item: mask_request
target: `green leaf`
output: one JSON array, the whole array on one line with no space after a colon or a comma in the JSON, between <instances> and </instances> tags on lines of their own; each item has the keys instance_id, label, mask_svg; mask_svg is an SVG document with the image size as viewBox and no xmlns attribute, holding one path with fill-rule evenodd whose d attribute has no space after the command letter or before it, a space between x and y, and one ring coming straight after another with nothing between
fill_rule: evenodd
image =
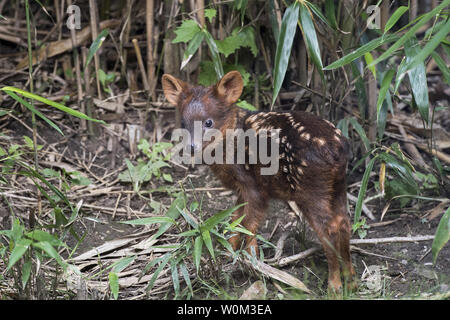
<instances>
[{"instance_id":1,"label":"green leaf","mask_svg":"<svg viewBox=\"0 0 450 320\"><path fill-rule=\"evenodd\" d=\"M427 42L424 48L418 52L416 52L413 58L408 62L405 67L405 72L416 67L423 65L425 60L435 49L441 42L443 40L447 37L450 32L450 19L448 19L446 24L439 30L439 32L434 35L431 40Z\"/></svg>"},{"instance_id":2,"label":"green leaf","mask_svg":"<svg viewBox=\"0 0 450 320\"><path fill-rule=\"evenodd\" d=\"M216 16L217 10L215 9L205 9L204 11L205 17L210 21L208 22L212 23L212 19Z\"/></svg>"},{"instance_id":3,"label":"green leaf","mask_svg":"<svg viewBox=\"0 0 450 320\"><path fill-rule=\"evenodd\" d=\"M319 19L330 27L333 28L329 21L328 20L323 14L319 8L313 3L308 1L305 1L305 2L307 6Z\"/></svg>"},{"instance_id":4,"label":"green leaf","mask_svg":"<svg viewBox=\"0 0 450 320\"><path fill-rule=\"evenodd\" d=\"M111 267L111 269L112 271L117 273L121 272L128 266L136 259L136 255L132 255L134 256L125 257L114 263L113 264Z\"/></svg>"},{"instance_id":5,"label":"green leaf","mask_svg":"<svg viewBox=\"0 0 450 320\"><path fill-rule=\"evenodd\" d=\"M220 80L224 75L223 67L222 64L218 49L216 43L213 38L211 34L205 29L201 30L205 35L206 42L209 48L214 65L215 72L217 77L217 80Z\"/></svg>"},{"instance_id":6,"label":"green leaf","mask_svg":"<svg viewBox=\"0 0 450 320\"><path fill-rule=\"evenodd\" d=\"M170 267L172 280L173 285L175 294L175 298L179 296L180 291L180 287L179 276L177 265L176 263L172 263Z\"/></svg>"},{"instance_id":7,"label":"green leaf","mask_svg":"<svg viewBox=\"0 0 450 320\"><path fill-rule=\"evenodd\" d=\"M243 203L238 205L231 208L229 208L218 213L214 215L205 221L201 226L202 230L206 230L208 231L210 230L216 225L232 214L235 211L246 204L247 203Z\"/></svg>"},{"instance_id":8,"label":"green leaf","mask_svg":"<svg viewBox=\"0 0 450 320\"><path fill-rule=\"evenodd\" d=\"M255 111L257 110L256 107L255 107L251 104L244 100L242 100L235 104L239 107L243 109L251 111Z\"/></svg>"},{"instance_id":9,"label":"green leaf","mask_svg":"<svg viewBox=\"0 0 450 320\"><path fill-rule=\"evenodd\" d=\"M254 29L251 27L246 27L244 28L236 28L233 30L231 35L227 37L223 40L215 40L218 48L219 52L224 54L226 58L227 57L241 47L249 47L252 53L256 58L258 51L255 39Z\"/></svg>"},{"instance_id":10,"label":"green leaf","mask_svg":"<svg viewBox=\"0 0 450 320\"><path fill-rule=\"evenodd\" d=\"M9 262L6 271L8 271L25 253L28 249L32 242L31 240L22 238L17 241L11 254L9 258Z\"/></svg>"},{"instance_id":11,"label":"green leaf","mask_svg":"<svg viewBox=\"0 0 450 320\"><path fill-rule=\"evenodd\" d=\"M180 213L178 208L184 208L184 203L185 199L184 199L183 195L179 195L172 203L168 210L167 209L166 217L170 218L174 220L178 219ZM152 237L152 239L156 239L157 238L169 229L173 224L174 223L167 222L163 223L162 223L158 230Z\"/></svg>"},{"instance_id":12,"label":"green leaf","mask_svg":"<svg viewBox=\"0 0 450 320\"><path fill-rule=\"evenodd\" d=\"M439 68L441 71L443 75L444 79L448 86L449 84L450 86L450 70L443 59L438 55L436 51L432 51L431 55Z\"/></svg>"},{"instance_id":13,"label":"green leaf","mask_svg":"<svg viewBox=\"0 0 450 320\"><path fill-rule=\"evenodd\" d=\"M370 150L370 142L364 130L357 120L358 119L352 118L349 119L350 125L351 123L354 129L355 129L362 140L363 143L367 152L368 151Z\"/></svg>"},{"instance_id":14,"label":"green leaf","mask_svg":"<svg viewBox=\"0 0 450 320\"><path fill-rule=\"evenodd\" d=\"M377 48L383 44L395 41L400 38L396 35L390 35L384 35L378 38L374 39L362 46L341 58L327 66L322 69L325 70L332 70L344 66L367 53Z\"/></svg>"},{"instance_id":15,"label":"green leaf","mask_svg":"<svg viewBox=\"0 0 450 320\"><path fill-rule=\"evenodd\" d=\"M49 119L46 117L29 103L18 96L13 92L12 91L4 90L6 88L2 88L7 94L20 103L31 111L46 122L59 133L63 136L65 135L63 133L58 126Z\"/></svg>"},{"instance_id":16,"label":"green leaf","mask_svg":"<svg viewBox=\"0 0 450 320\"><path fill-rule=\"evenodd\" d=\"M145 225L159 223L163 223L174 224L175 220L169 217L165 216L156 216L154 217L149 217L126 221L118 221L119 223L135 225Z\"/></svg>"},{"instance_id":17,"label":"green leaf","mask_svg":"<svg viewBox=\"0 0 450 320\"><path fill-rule=\"evenodd\" d=\"M88 55L86 61L86 63L84 67L85 70L94 56L101 46L108 35L109 33L109 29L105 29L100 32L95 40L91 45L89 49Z\"/></svg>"},{"instance_id":18,"label":"green leaf","mask_svg":"<svg viewBox=\"0 0 450 320\"><path fill-rule=\"evenodd\" d=\"M309 56L313 62L320 74L323 82L324 80L323 69L323 65L322 65L320 48L318 42L317 36L312 18L307 6L304 3L300 2L300 27L304 37L306 46L309 52Z\"/></svg>"},{"instance_id":19,"label":"green leaf","mask_svg":"<svg viewBox=\"0 0 450 320\"><path fill-rule=\"evenodd\" d=\"M32 262L31 260L27 260L22 266L22 280L22 288L24 289L29 279L31 274Z\"/></svg>"},{"instance_id":20,"label":"green leaf","mask_svg":"<svg viewBox=\"0 0 450 320\"><path fill-rule=\"evenodd\" d=\"M414 99L418 107L419 112L423 120L428 124L429 105L428 88L427 83L426 70L425 65L423 60L422 62L409 71L408 74ZM420 51L420 46L415 36L414 36L409 39L404 43L406 58L406 64L402 68L403 74L408 69L408 65L411 65L411 62L416 59Z\"/></svg>"},{"instance_id":21,"label":"green leaf","mask_svg":"<svg viewBox=\"0 0 450 320\"><path fill-rule=\"evenodd\" d=\"M108 276L109 284L110 289L113 296L114 300L117 300L118 299L119 287L118 277L117 273L113 272L109 272Z\"/></svg>"},{"instance_id":22,"label":"green leaf","mask_svg":"<svg viewBox=\"0 0 450 320\"><path fill-rule=\"evenodd\" d=\"M381 61L385 60L393 54L393 52L400 48L406 41L412 37L414 37L418 29L420 28L436 15L439 11L443 9L450 4L450 0L445 0L438 6L421 17L417 23L412 27L398 40L390 47L379 57L371 65L375 65Z\"/></svg>"},{"instance_id":23,"label":"green leaf","mask_svg":"<svg viewBox=\"0 0 450 320\"><path fill-rule=\"evenodd\" d=\"M20 94L28 98L33 99L34 99L43 103L56 108L73 116L83 119L104 124L106 124L103 120L99 120L91 118L84 114L80 112L67 107L59 103L50 100L35 94L10 86L6 86L1 89L2 90L6 92L6 91L15 92Z\"/></svg>"},{"instance_id":24,"label":"green leaf","mask_svg":"<svg viewBox=\"0 0 450 320\"><path fill-rule=\"evenodd\" d=\"M361 215L363 201L365 196L370 175L371 172L374 165L375 160L379 157L376 156L370 160L367 166L365 171L361 182L361 186L358 195L357 202L355 207L354 220L354 224L358 223Z\"/></svg>"},{"instance_id":25,"label":"green leaf","mask_svg":"<svg viewBox=\"0 0 450 320\"><path fill-rule=\"evenodd\" d=\"M181 64L180 70L182 70L187 64L189 62L200 46L205 36L206 35L202 32L198 32L189 43L183 55L183 60Z\"/></svg>"},{"instance_id":26,"label":"green leaf","mask_svg":"<svg viewBox=\"0 0 450 320\"><path fill-rule=\"evenodd\" d=\"M338 27L336 19L335 12L334 0L326 0L325 3L325 12L327 17L330 24L333 29L337 30Z\"/></svg>"},{"instance_id":27,"label":"green leaf","mask_svg":"<svg viewBox=\"0 0 450 320\"><path fill-rule=\"evenodd\" d=\"M62 259L55 248L47 241L40 241L42 242L32 243L32 246L38 248L42 250L46 253L52 258L56 260L60 265L64 266Z\"/></svg>"},{"instance_id":28,"label":"green leaf","mask_svg":"<svg viewBox=\"0 0 450 320\"><path fill-rule=\"evenodd\" d=\"M396 10L391 16L386 23L383 34L384 33L385 35L395 24L401 17L409 8L408 6L400 6L400 7L396 9Z\"/></svg>"},{"instance_id":29,"label":"green leaf","mask_svg":"<svg viewBox=\"0 0 450 320\"><path fill-rule=\"evenodd\" d=\"M389 87L395 73L394 69L389 69L385 74L382 81L377 101L377 122L378 120L379 114L384 100L385 100Z\"/></svg>"},{"instance_id":30,"label":"green leaf","mask_svg":"<svg viewBox=\"0 0 450 320\"><path fill-rule=\"evenodd\" d=\"M194 295L189 273L184 263L181 263L179 266L179 268L188 287L190 291L192 296Z\"/></svg>"},{"instance_id":31,"label":"green leaf","mask_svg":"<svg viewBox=\"0 0 450 320\"><path fill-rule=\"evenodd\" d=\"M201 233L201 238L202 236L203 241L209 252L214 261L215 261L215 256L210 233L208 230L206 230Z\"/></svg>"},{"instance_id":32,"label":"green leaf","mask_svg":"<svg viewBox=\"0 0 450 320\"><path fill-rule=\"evenodd\" d=\"M147 288L148 291L152 289L154 284L158 277L161 272L168 262L171 257L172 257L170 253L166 253L164 256L159 259L159 261L161 261L158 267L153 274L151 279L150 280L148 285Z\"/></svg>"},{"instance_id":33,"label":"green leaf","mask_svg":"<svg viewBox=\"0 0 450 320\"><path fill-rule=\"evenodd\" d=\"M177 36L176 37L171 43L187 42L193 39L196 34L201 31L201 29L195 20L184 20L180 26L174 31Z\"/></svg>"},{"instance_id":34,"label":"green leaf","mask_svg":"<svg viewBox=\"0 0 450 320\"><path fill-rule=\"evenodd\" d=\"M298 5L300 4L296 1L286 9L284 13L278 38L275 58L274 75L274 85L272 101L272 105L273 105L279 93L282 84L285 77L286 71L289 63L289 59L296 30L299 13Z\"/></svg>"},{"instance_id":35,"label":"green leaf","mask_svg":"<svg viewBox=\"0 0 450 320\"><path fill-rule=\"evenodd\" d=\"M202 251L203 243L202 235L200 235L195 238L193 257L197 272L199 271L200 264Z\"/></svg>"},{"instance_id":36,"label":"green leaf","mask_svg":"<svg viewBox=\"0 0 450 320\"><path fill-rule=\"evenodd\" d=\"M450 206L445 212L441 219L436 232L435 237L433 241L432 246L433 263L435 264L437 259L437 257L440 251L444 246L450 239Z\"/></svg>"},{"instance_id":37,"label":"green leaf","mask_svg":"<svg viewBox=\"0 0 450 320\"><path fill-rule=\"evenodd\" d=\"M373 60L373 57L371 53L369 52L368 52L364 54L364 58L367 65L370 65ZM375 79L376 79L376 70L375 66L373 66L368 69L372 72L372 73Z\"/></svg>"}]
</instances>

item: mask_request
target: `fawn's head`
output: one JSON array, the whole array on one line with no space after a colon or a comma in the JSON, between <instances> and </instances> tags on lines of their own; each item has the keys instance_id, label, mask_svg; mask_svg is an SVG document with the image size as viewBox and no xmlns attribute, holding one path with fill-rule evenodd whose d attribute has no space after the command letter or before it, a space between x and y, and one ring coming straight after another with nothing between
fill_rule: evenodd
<instances>
[{"instance_id":1,"label":"fawn's head","mask_svg":"<svg viewBox=\"0 0 450 320\"><path fill-rule=\"evenodd\" d=\"M243 89L243 81L239 72L235 71L231 71L224 76L217 84L209 87L197 86L193 86L168 74L164 74L162 78L162 84L164 93L167 100L178 108L182 117L182 127L188 130L191 136L195 138L191 140L191 149L197 151L202 144L198 141L194 132L194 123L201 124L202 132L201 137L208 129L216 129L224 133L225 130L234 126L234 119L235 115L233 111L235 108L234 104L239 98Z\"/></svg>"}]
</instances>

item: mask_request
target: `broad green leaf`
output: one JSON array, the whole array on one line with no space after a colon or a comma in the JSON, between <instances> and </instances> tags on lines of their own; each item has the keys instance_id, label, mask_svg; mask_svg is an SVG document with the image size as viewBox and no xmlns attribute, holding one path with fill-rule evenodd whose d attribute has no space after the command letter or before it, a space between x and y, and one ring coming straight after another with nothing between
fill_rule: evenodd
<instances>
[{"instance_id":1,"label":"broad green leaf","mask_svg":"<svg viewBox=\"0 0 450 320\"><path fill-rule=\"evenodd\" d=\"M83 119L104 124L106 124L103 120L99 120L91 118L84 114L80 112L67 107L59 103L50 100L35 94L10 86L6 86L1 89L2 90L6 92L6 91L15 92L20 94L28 98L33 99L34 99L43 103L56 108L73 116Z\"/></svg>"},{"instance_id":2,"label":"broad green leaf","mask_svg":"<svg viewBox=\"0 0 450 320\"><path fill-rule=\"evenodd\" d=\"M179 195L172 203L167 212L165 216L174 220L178 219L180 213L178 208L184 208L184 203L185 199L184 199L183 195ZM173 224L174 223L164 222L166 223L162 223L158 230L152 237L152 239L156 239L157 238L169 229Z\"/></svg>"},{"instance_id":3,"label":"broad green leaf","mask_svg":"<svg viewBox=\"0 0 450 320\"><path fill-rule=\"evenodd\" d=\"M18 96L13 92L12 91L4 90L7 94L20 103L46 122L59 133L64 136L63 132L62 132L58 126L49 119L46 117L29 103ZM3 87L2 90L4 89Z\"/></svg>"},{"instance_id":4,"label":"broad green leaf","mask_svg":"<svg viewBox=\"0 0 450 320\"><path fill-rule=\"evenodd\" d=\"M385 28L383 33L386 34L395 24L401 17L409 8L408 6L400 6L400 7L396 9L396 10L391 16L386 23Z\"/></svg>"},{"instance_id":5,"label":"broad green leaf","mask_svg":"<svg viewBox=\"0 0 450 320\"><path fill-rule=\"evenodd\" d=\"M354 220L354 224L358 223L361 215L362 206L366 191L371 171L377 158L377 156L376 156L370 160L367 166L365 171L361 182L361 186L358 195L357 202L355 207Z\"/></svg>"},{"instance_id":6,"label":"broad green leaf","mask_svg":"<svg viewBox=\"0 0 450 320\"><path fill-rule=\"evenodd\" d=\"M282 84L285 77L286 71L289 63L289 59L296 30L299 13L298 5L300 4L296 1L286 9L284 13L277 43L276 53L275 57L274 74L274 85L272 101L272 105L273 105L279 93Z\"/></svg>"},{"instance_id":7,"label":"broad green leaf","mask_svg":"<svg viewBox=\"0 0 450 320\"><path fill-rule=\"evenodd\" d=\"M16 243L13 249L9 258L9 262L6 271L8 271L25 253L28 249L32 242L32 241L28 239L20 238Z\"/></svg>"},{"instance_id":8,"label":"broad green leaf","mask_svg":"<svg viewBox=\"0 0 450 320\"><path fill-rule=\"evenodd\" d=\"M46 241L42 241L40 242L36 242L32 243L32 246L40 249L47 253L50 257L54 259L61 265L63 265L63 263L62 259L55 248L48 242Z\"/></svg>"},{"instance_id":9,"label":"broad green leaf","mask_svg":"<svg viewBox=\"0 0 450 320\"><path fill-rule=\"evenodd\" d=\"M177 266L177 264L172 262L170 267L172 280L173 285L175 294L175 298L179 296L180 290L179 274Z\"/></svg>"},{"instance_id":10,"label":"broad green leaf","mask_svg":"<svg viewBox=\"0 0 450 320\"><path fill-rule=\"evenodd\" d=\"M118 299L119 287L118 277L117 273L113 272L109 272L108 276L109 284L110 289L113 296L114 300L117 300Z\"/></svg>"},{"instance_id":11,"label":"broad green leaf","mask_svg":"<svg viewBox=\"0 0 450 320\"><path fill-rule=\"evenodd\" d=\"M34 230L26 233L26 236L38 242L40 242L45 241L49 243L53 246L59 247L60 246L64 246L66 247L65 243L63 242L57 237L45 231L37 229Z\"/></svg>"},{"instance_id":12,"label":"broad green leaf","mask_svg":"<svg viewBox=\"0 0 450 320\"><path fill-rule=\"evenodd\" d=\"M332 70L343 66L362 56L366 53L371 51L377 48L383 44L395 41L400 38L396 35L387 34L372 40L364 45L355 50L341 58L327 66L322 69L325 70Z\"/></svg>"},{"instance_id":13,"label":"broad green leaf","mask_svg":"<svg viewBox=\"0 0 450 320\"><path fill-rule=\"evenodd\" d=\"M305 3L300 3L300 27L304 37L306 46L309 52L309 56L313 62L320 74L323 82L324 81L323 68L320 49L314 24L309 10Z\"/></svg>"},{"instance_id":14,"label":"broad green leaf","mask_svg":"<svg viewBox=\"0 0 450 320\"><path fill-rule=\"evenodd\" d=\"M135 225L145 225L159 223L165 223L174 224L175 220L169 217L165 216L156 216L154 217L149 217L126 221L119 221L119 223Z\"/></svg>"},{"instance_id":15,"label":"broad green leaf","mask_svg":"<svg viewBox=\"0 0 450 320\"><path fill-rule=\"evenodd\" d=\"M215 261L215 256L210 233L208 230L206 230L201 233L202 239L205 245L210 253L210 254L214 261Z\"/></svg>"},{"instance_id":16,"label":"broad green leaf","mask_svg":"<svg viewBox=\"0 0 450 320\"><path fill-rule=\"evenodd\" d=\"M333 28L329 21L328 20L323 14L319 8L313 3L308 1L305 1L305 3L310 10L323 22L329 26L331 28Z\"/></svg>"},{"instance_id":17,"label":"broad green leaf","mask_svg":"<svg viewBox=\"0 0 450 320\"><path fill-rule=\"evenodd\" d=\"M428 90L426 72L424 61L423 61L412 69L408 71L408 76L410 81L412 92L420 114L422 118L428 124L429 104ZM406 58L406 62L404 66L402 66L402 70L403 74L408 68L408 65L416 58L420 51L420 46L416 38L414 36L409 39L404 43Z\"/></svg>"},{"instance_id":18,"label":"broad green leaf","mask_svg":"<svg viewBox=\"0 0 450 320\"><path fill-rule=\"evenodd\" d=\"M370 65L373 60L373 57L371 53L369 52L368 52L364 54L364 58L366 63L366 65ZM375 79L377 79L376 69L375 66L371 66L373 67L369 67L369 69L372 73Z\"/></svg>"},{"instance_id":19,"label":"broad green leaf","mask_svg":"<svg viewBox=\"0 0 450 320\"><path fill-rule=\"evenodd\" d=\"M190 20L184 20L180 26L174 31L177 36L176 37L171 43L187 42L193 39L193 38L197 33L201 31L201 29L196 21L192 20L188 19Z\"/></svg>"},{"instance_id":20,"label":"broad green leaf","mask_svg":"<svg viewBox=\"0 0 450 320\"><path fill-rule=\"evenodd\" d=\"M432 246L433 263L435 264L437 259L437 257L440 251L444 246L450 239L450 206L445 212L441 219L436 232L435 237L433 241Z\"/></svg>"},{"instance_id":21,"label":"broad green leaf","mask_svg":"<svg viewBox=\"0 0 450 320\"><path fill-rule=\"evenodd\" d=\"M22 266L21 273L22 271L22 288L24 289L26 285L27 284L31 274L32 262L31 260L27 260Z\"/></svg>"},{"instance_id":22,"label":"broad green leaf","mask_svg":"<svg viewBox=\"0 0 450 320\"><path fill-rule=\"evenodd\" d=\"M223 40L215 40L217 46L220 53L223 53L227 57L241 47L247 47L251 50L252 54L256 57L258 53L255 37L254 30L252 27L247 27L243 28L236 28L233 30L231 35L227 37Z\"/></svg>"},{"instance_id":23,"label":"broad green leaf","mask_svg":"<svg viewBox=\"0 0 450 320\"><path fill-rule=\"evenodd\" d=\"M189 43L185 51L183 56L183 60L181 64L180 70L182 70L187 64L189 62L200 46L205 36L206 35L202 32L198 32Z\"/></svg>"},{"instance_id":24,"label":"broad green leaf","mask_svg":"<svg viewBox=\"0 0 450 320\"><path fill-rule=\"evenodd\" d=\"M192 296L193 296L193 290L190 279L190 275L187 269L185 264L183 263L182 262L179 266L179 268L188 287L190 291Z\"/></svg>"},{"instance_id":25,"label":"broad green leaf","mask_svg":"<svg viewBox=\"0 0 450 320\"><path fill-rule=\"evenodd\" d=\"M151 279L150 280L146 290L149 291L153 288L153 286L159 275L169 261L169 259L173 256L169 253L166 253L164 256L159 259L160 263L158 267L153 274Z\"/></svg>"},{"instance_id":26,"label":"broad green leaf","mask_svg":"<svg viewBox=\"0 0 450 320\"><path fill-rule=\"evenodd\" d=\"M442 3L421 17L414 26L413 26L399 39L390 47L379 57L371 65L375 65L391 56L393 53L395 51L405 44L406 41L412 37L414 37L419 28L420 28L425 24L431 19L435 17L437 13L449 5L450 5L450 0L444 0Z\"/></svg>"},{"instance_id":27,"label":"broad green leaf","mask_svg":"<svg viewBox=\"0 0 450 320\"><path fill-rule=\"evenodd\" d=\"M449 84L450 86L450 70L443 59L438 55L436 51L432 51L431 55L439 68L441 71L443 75L444 79L448 86Z\"/></svg>"},{"instance_id":28,"label":"broad green leaf","mask_svg":"<svg viewBox=\"0 0 450 320\"><path fill-rule=\"evenodd\" d=\"M213 38L211 34L205 29L201 31L204 32L207 45L208 45L213 61L216 74L217 78L217 80L220 80L224 75L223 67L222 64L218 49L216 43Z\"/></svg>"},{"instance_id":29,"label":"broad green leaf","mask_svg":"<svg viewBox=\"0 0 450 320\"><path fill-rule=\"evenodd\" d=\"M197 272L199 271L200 263L202 252L203 242L202 235L200 235L195 238L193 257Z\"/></svg>"},{"instance_id":30,"label":"broad green leaf","mask_svg":"<svg viewBox=\"0 0 450 320\"><path fill-rule=\"evenodd\" d=\"M217 10L215 9L205 9L204 11L205 17L210 21L208 22L212 23L212 19L216 16Z\"/></svg>"},{"instance_id":31,"label":"broad green leaf","mask_svg":"<svg viewBox=\"0 0 450 320\"><path fill-rule=\"evenodd\" d=\"M91 45L89 49L88 55L86 61L86 63L84 67L86 69L92 59L101 46L108 35L109 33L109 29L104 29L99 33L97 37Z\"/></svg>"}]
</instances>

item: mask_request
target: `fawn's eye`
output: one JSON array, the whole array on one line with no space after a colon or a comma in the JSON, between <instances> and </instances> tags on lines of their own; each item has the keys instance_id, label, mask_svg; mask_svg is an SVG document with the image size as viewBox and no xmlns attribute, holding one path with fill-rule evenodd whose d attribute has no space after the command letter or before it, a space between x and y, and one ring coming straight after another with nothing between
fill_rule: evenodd
<instances>
[{"instance_id":1,"label":"fawn's eye","mask_svg":"<svg viewBox=\"0 0 450 320\"><path fill-rule=\"evenodd\" d=\"M210 119L209 119L205 121L204 126L208 128L211 128L213 125L213 121Z\"/></svg>"}]
</instances>

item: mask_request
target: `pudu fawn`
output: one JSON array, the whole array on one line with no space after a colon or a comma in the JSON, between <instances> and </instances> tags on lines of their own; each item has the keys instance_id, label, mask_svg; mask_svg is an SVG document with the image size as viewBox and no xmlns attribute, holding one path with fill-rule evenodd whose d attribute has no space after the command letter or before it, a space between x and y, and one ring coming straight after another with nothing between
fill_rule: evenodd
<instances>
[{"instance_id":1,"label":"pudu fawn","mask_svg":"<svg viewBox=\"0 0 450 320\"><path fill-rule=\"evenodd\" d=\"M201 121L203 133L212 128L219 129L224 135L226 129L258 130L262 128L269 129L279 129L279 158L279 169L274 175L260 175L261 163L251 164L210 164L211 169L226 187L237 192L238 197L237 204L248 203L233 213L233 220L245 215L241 225L255 234L264 218L269 199L280 199L290 201L295 201L320 240L328 261L328 288L339 292L342 288L340 265L346 282L353 290L355 272L352 265L350 251L350 224L346 208L346 168L349 149L347 140L333 124L312 114L300 111L290 112L252 112L241 109L235 105L243 90L243 79L238 71L230 71L217 84L209 87L194 86L165 73L162 78L163 91L167 100L178 108L182 116L184 127L192 134L194 121ZM256 252L257 244L255 236L246 236L245 241L247 250ZM238 233L228 240L234 249L238 249L242 242ZM192 149L199 147L193 142Z\"/></svg>"}]
</instances>

